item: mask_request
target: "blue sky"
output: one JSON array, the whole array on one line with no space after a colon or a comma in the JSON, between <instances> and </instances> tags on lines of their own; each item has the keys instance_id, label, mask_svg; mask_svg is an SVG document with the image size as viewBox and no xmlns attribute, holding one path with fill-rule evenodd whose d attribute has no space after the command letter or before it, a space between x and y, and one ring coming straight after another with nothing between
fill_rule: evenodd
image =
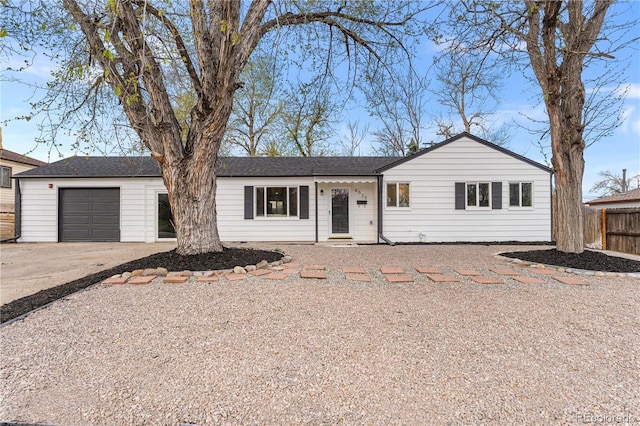
<instances>
[{"instance_id":1,"label":"blue sky","mask_svg":"<svg viewBox=\"0 0 640 426\"><path fill-rule=\"evenodd\" d=\"M585 171L583 184L584 198L589 199L596 197L588 191L598 179L598 172L607 171L620 174L625 167L628 175L640 174L640 53L637 45L635 54L628 54L625 62L627 66L623 86L629 89L624 105L624 120L612 135L601 140L587 149L584 154L585 162ZM513 123L528 124L522 113L541 119L546 119L543 107L534 100L541 90L515 71L504 83L495 112L491 118L496 124L511 123L511 139L508 148L535 161L545 163L545 158L536 142L538 138ZM51 64L42 57L37 57L34 65L18 75L19 82L0 81L0 122L30 113L29 102L33 101L31 83L42 85L50 78ZM49 146L37 145L34 140L40 136L36 119L29 122L13 120L2 126L3 148L46 161L55 161L74 154L70 147L73 142L69 137L62 135L58 139L60 153ZM344 114L351 120L359 119L362 125L371 120L370 132L375 130L375 124L362 107L357 107ZM432 43L424 43L422 63L428 66L436 49ZM371 145L372 137L368 136L360 149L360 155L374 155ZM425 141L439 141L441 137L436 136L434 129L427 126L423 131ZM335 140L346 134L347 123L347 119L335 127ZM427 103L428 114L436 113L441 107L431 98ZM3 71L7 65L17 67L23 58L11 58L8 64L2 64ZM636 16L640 16L640 2L631 2L631 9ZM635 37L640 36L640 28L635 28ZM615 97L614 88L606 88ZM589 72L600 72L593 69Z\"/></svg>"}]
</instances>

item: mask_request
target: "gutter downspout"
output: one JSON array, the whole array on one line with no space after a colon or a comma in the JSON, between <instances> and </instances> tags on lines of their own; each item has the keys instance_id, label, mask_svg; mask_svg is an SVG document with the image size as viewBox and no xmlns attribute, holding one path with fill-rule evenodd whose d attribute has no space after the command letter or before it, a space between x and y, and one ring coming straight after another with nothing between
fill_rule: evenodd
<instances>
[{"instance_id":1,"label":"gutter downspout","mask_svg":"<svg viewBox=\"0 0 640 426\"><path fill-rule=\"evenodd\" d=\"M314 182L315 186L315 243L319 243L318 224L318 181Z\"/></svg>"},{"instance_id":2,"label":"gutter downspout","mask_svg":"<svg viewBox=\"0 0 640 426\"><path fill-rule=\"evenodd\" d=\"M1 243L8 242L16 242L21 236L21 192L20 188L19 179L14 179L15 183L15 188L14 211L14 237L0 240Z\"/></svg>"},{"instance_id":3,"label":"gutter downspout","mask_svg":"<svg viewBox=\"0 0 640 426\"><path fill-rule=\"evenodd\" d=\"M378 198L377 196L378 202L378 238L382 240L391 246L396 244L390 240L383 235L383 214L382 185L382 175L377 176L378 190Z\"/></svg>"}]
</instances>

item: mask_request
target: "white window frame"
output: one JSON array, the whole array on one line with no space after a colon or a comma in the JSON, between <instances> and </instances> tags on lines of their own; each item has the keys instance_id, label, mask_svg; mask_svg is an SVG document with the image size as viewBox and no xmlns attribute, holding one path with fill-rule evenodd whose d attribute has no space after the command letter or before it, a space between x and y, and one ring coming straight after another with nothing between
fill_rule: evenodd
<instances>
[{"instance_id":1,"label":"white window frame","mask_svg":"<svg viewBox=\"0 0 640 426\"><path fill-rule=\"evenodd\" d=\"M465 182L465 209L470 210L475 210L473 209L482 210L492 210L492 183L483 181L477 181L475 182ZM488 206L479 206L480 189L480 185L485 185L485 183L488 187ZM475 204L470 206L468 197L469 193L469 185L476 185Z\"/></svg>"},{"instance_id":2,"label":"white window frame","mask_svg":"<svg viewBox=\"0 0 640 426\"><path fill-rule=\"evenodd\" d=\"M411 192L411 183L406 181L389 181L391 182L386 182L385 187L385 209L397 209L406 210L411 208L412 193ZM400 185L407 185L409 192L409 202L407 206L399 206L400 190ZM388 203L389 199L388 189L389 185L395 185L395 204L390 206Z\"/></svg>"},{"instance_id":3,"label":"white window frame","mask_svg":"<svg viewBox=\"0 0 640 426\"><path fill-rule=\"evenodd\" d=\"M154 222L155 223L154 230L155 237L155 241L177 241L177 237L171 237L163 238L159 237L159 195L168 195L168 191L156 191L155 194ZM175 225L174 228L175 231Z\"/></svg>"},{"instance_id":4,"label":"white window frame","mask_svg":"<svg viewBox=\"0 0 640 426\"><path fill-rule=\"evenodd\" d=\"M277 219L299 219L300 213L300 186L278 185L261 185L254 187L254 219L261 220L270 219L268 220ZM287 211L287 215L279 215L267 214L267 194L269 188L286 188ZM291 189L296 189L296 214L292 216L291 212L290 193ZM258 190L263 188L263 211L261 216L258 211Z\"/></svg>"},{"instance_id":5,"label":"white window frame","mask_svg":"<svg viewBox=\"0 0 640 426\"><path fill-rule=\"evenodd\" d=\"M534 186L533 182L527 181L521 182L509 182L508 201L510 209L533 209L534 205ZM531 187L531 206L522 206L523 195L522 186L524 184L529 184ZM519 190L518 199L518 205L511 205L511 185L516 185L514 184L518 184L518 192Z\"/></svg>"},{"instance_id":6,"label":"white window frame","mask_svg":"<svg viewBox=\"0 0 640 426\"><path fill-rule=\"evenodd\" d=\"M0 166L0 187L9 189L12 188L12 167L2 165L4 166ZM2 177L4 174L6 169L7 171L8 169L8 182L6 185L2 183Z\"/></svg>"}]
</instances>

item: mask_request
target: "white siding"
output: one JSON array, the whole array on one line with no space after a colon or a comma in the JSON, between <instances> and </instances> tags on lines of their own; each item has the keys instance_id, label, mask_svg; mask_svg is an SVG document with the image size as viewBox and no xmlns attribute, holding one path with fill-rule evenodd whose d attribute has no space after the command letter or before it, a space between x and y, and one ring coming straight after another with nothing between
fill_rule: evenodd
<instances>
[{"instance_id":1,"label":"white siding","mask_svg":"<svg viewBox=\"0 0 640 426\"><path fill-rule=\"evenodd\" d=\"M120 188L120 220L121 242L154 241L147 238L148 219L146 221L148 206L148 194L147 185L163 185L160 179L125 178L121 179L56 179L39 178L37 179L20 179L22 203L21 226L21 235L20 242L58 242L58 194L60 188L79 188L83 187L100 188ZM53 184L53 188L49 188L48 184Z\"/></svg>"},{"instance_id":2,"label":"white siding","mask_svg":"<svg viewBox=\"0 0 640 426\"><path fill-rule=\"evenodd\" d=\"M11 181L11 188L0 188L0 210L14 212L15 192L15 181L13 178ZM10 167L11 169L11 175L13 176L19 173L35 168L35 166L25 164L7 160L2 159L4 160L0 160L0 165Z\"/></svg>"},{"instance_id":3,"label":"white siding","mask_svg":"<svg viewBox=\"0 0 640 426\"><path fill-rule=\"evenodd\" d=\"M393 241L402 242L415 242L423 240L429 242L488 241L551 241L551 221L550 176L548 172L487 146L467 138L461 138L384 172L383 200L386 200L386 182L410 182L410 208L391 208L383 207L383 235ZM455 182L479 182L502 182L502 210L455 210ZM533 208L509 208L509 182L533 182Z\"/></svg>"},{"instance_id":4,"label":"white siding","mask_svg":"<svg viewBox=\"0 0 640 426\"><path fill-rule=\"evenodd\" d=\"M313 178L307 177L283 178L226 178L222 177L217 180L217 216L219 233L222 241L315 241L315 191ZM244 219L244 186L309 186L309 219L299 219L299 217L259 217L252 219Z\"/></svg>"}]
</instances>

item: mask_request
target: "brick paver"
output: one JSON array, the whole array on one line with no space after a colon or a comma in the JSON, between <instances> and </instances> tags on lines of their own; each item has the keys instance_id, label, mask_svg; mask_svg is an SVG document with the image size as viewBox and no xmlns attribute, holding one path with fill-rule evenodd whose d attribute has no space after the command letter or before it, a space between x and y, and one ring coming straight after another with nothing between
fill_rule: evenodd
<instances>
[{"instance_id":1,"label":"brick paver","mask_svg":"<svg viewBox=\"0 0 640 426\"><path fill-rule=\"evenodd\" d=\"M288 275L297 274L301 271L298 269L285 269L281 272Z\"/></svg>"},{"instance_id":2,"label":"brick paver","mask_svg":"<svg viewBox=\"0 0 640 426\"><path fill-rule=\"evenodd\" d=\"M515 276L520 275L518 272L511 269L499 269L495 268L497 269L489 269L493 272L499 275L510 276Z\"/></svg>"},{"instance_id":3,"label":"brick paver","mask_svg":"<svg viewBox=\"0 0 640 426\"><path fill-rule=\"evenodd\" d=\"M185 283L189 278L190 277L182 276L168 276L164 278L163 283L172 283L176 284Z\"/></svg>"},{"instance_id":4,"label":"brick paver","mask_svg":"<svg viewBox=\"0 0 640 426\"><path fill-rule=\"evenodd\" d=\"M319 271L326 270L326 266L318 265L304 265L303 269L306 270L317 270Z\"/></svg>"},{"instance_id":5,"label":"brick paver","mask_svg":"<svg viewBox=\"0 0 640 426\"><path fill-rule=\"evenodd\" d=\"M128 284L148 284L156 278L156 277L157 276L154 275L150 276L137 276L129 280Z\"/></svg>"},{"instance_id":6,"label":"brick paver","mask_svg":"<svg viewBox=\"0 0 640 426\"><path fill-rule=\"evenodd\" d=\"M387 274L385 276L388 281L392 283L415 282L411 276L405 274L399 275L393 275Z\"/></svg>"},{"instance_id":7,"label":"brick paver","mask_svg":"<svg viewBox=\"0 0 640 426\"><path fill-rule=\"evenodd\" d=\"M300 272L300 278L305 278L326 279L327 277L325 272L324 271L314 270L304 270Z\"/></svg>"},{"instance_id":8,"label":"brick paver","mask_svg":"<svg viewBox=\"0 0 640 426\"><path fill-rule=\"evenodd\" d=\"M202 276L204 277L199 277L197 280L197 282L217 282L219 281L218 277L212 276Z\"/></svg>"},{"instance_id":9,"label":"brick paver","mask_svg":"<svg viewBox=\"0 0 640 426\"><path fill-rule=\"evenodd\" d=\"M427 277L433 281L436 282L459 282L459 280L454 277L442 274L428 274Z\"/></svg>"},{"instance_id":10,"label":"brick paver","mask_svg":"<svg viewBox=\"0 0 640 426\"><path fill-rule=\"evenodd\" d=\"M283 273L272 273L263 277L265 278L263 279L274 280L282 280L286 279L288 275L287 275Z\"/></svg>"},{"instance_id":11,"label":"brick paver","mask_svg":"<svg viewBox=\"0 0 640 426\"><path fill-rule=\"evenodd\" d=\"M366 272L364 268L360 267L343 267L342 270L343 273L348 274L346 273L359 274L365 274Z\"/></svg>"},{"instance_id":12,"label":"brick paver","mask_svg":"<svg viewBox=\"0 0 640 426\"><path fill-rule=\"evenodd\" d=\"M396 267L382 267L380 270L382 274L404 274L404 270L402 268Z\"/></svg>"},{"instance_id":13,"label":"brick paver","mask_svg":"<svg viewBox=\"0 0 640 426\"><path fill-rule=\"evenodd\" d=\"M346 273L345 276L347 280L360 281L367 282L371 282L371 278L367 275L362 273Z\"/></svg>"},{"instance_id":14,"label":"brick paver","mask_svg":"<svg viewBox=\"0 0 640 426\"><path fill-rule=\"evenodd\" d=\"M589 284L582 280L578 279L580 278L571 277L567 277L555 276L552 278L564 284L571 285L587 285Z\"/></svg>"},{"instance_id":15,"label":"brick paver","mask_svg":"<svg viewBox=\"0 0 640 426\"><path fill-rule=\"evenodd\" d=\"M231 281L242 280L246 279L247 275L245 274L230 274L226 275L227 280Z\"/></svg>"},{"instance_id":16,"label":"brick paver","mask_svg":"<svg viewBox=\"0 0 640 426\"><path fill-rule=\"evenodd\" d=\"M289 262L291 263L287 263L283 264L286 268L290 269L299 268L301 265L299 263Z\"/></svg>"},{"instance_id":17,"label":"brick paver","mask_svg":"<svg viewBox=\"0 0 640 426\"><path fill-rule=\"evenodd\" d=\"M479 276L481 275L480 272L474 270L470 270L456 269L455 272L463 276Z\"/></svg>"},{"instance_id":18,"label":"brick paver","mask_svg":"<svg viewBox=\"0 0 640 426\"><path fill-rule=\"evenodd\" d=\"M102 282L104 284L124 284L127 282L128 278L126 277L114 277L107 279Z\"/></svg>"},{"instance_id":19,"label":"brick paver","mask_svg":"<svg viewBox=\"0 0 640 426\"><path fill-rule=\"evenodd\" d=\"M494 278L481 276L474 276L470 278L473 281L480 284L503 284L503 282Z\"/></svg>"},{"instance_id":20,"label":"brick paver","mask_svg":"<svg viewBox=\"0 0 640 426\"><path fill-rule=\"evenodd\" d=\"M513 276L512 279L521 283L528 284L543 284L546 282L545 281L538 278L533 277L519 276Z\"/></svg>"},{"instance_id":21,"label":"brick paver","mask_svg":"<svg viewBox=\"0 0 640 426\"><path fill-rule=\"evenodd\" d=\"M435 268L425 267L417 267L415 268L417 272L425 274L441 274L443 273L439 270Z\"/></svg>"},{"instance_id":22,"label":"brick paver","mask_svg":"<svg viewBox=\"0 0 640 426\"><path fill-rule=\"evenodd\" d=\"M249 272L250 275L255 276L259 276L266 275L271 273L271 271L267 269L258 269L260 270L256 270Z\"/></svg>"}]
</instances>

